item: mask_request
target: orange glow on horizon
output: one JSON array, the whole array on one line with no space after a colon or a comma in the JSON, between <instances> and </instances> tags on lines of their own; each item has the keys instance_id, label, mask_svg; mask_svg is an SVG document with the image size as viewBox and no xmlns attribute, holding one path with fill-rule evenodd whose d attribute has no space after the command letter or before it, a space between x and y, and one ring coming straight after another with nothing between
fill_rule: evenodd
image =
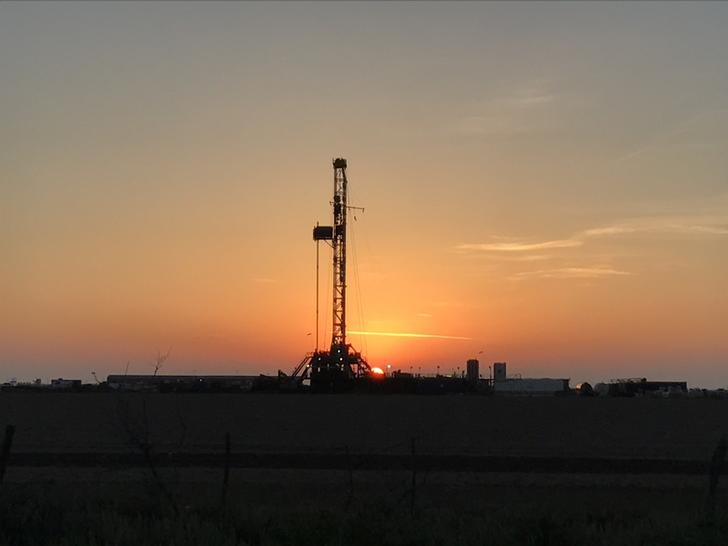
<instances>
[{"instance_id":1,"label":"orange glow on horizon","mask_svg":"<svg viewBox=\"0 0 728 546\"><path fill-rule=\"evenodd\" d=\"M410 333L394 332L357 331L349 331L350 334L359 335L372 336L395 337L420 338L450 340L470 340L473 338L461 336L453 336L433 334Z\"/></svg>"}]
</instances>

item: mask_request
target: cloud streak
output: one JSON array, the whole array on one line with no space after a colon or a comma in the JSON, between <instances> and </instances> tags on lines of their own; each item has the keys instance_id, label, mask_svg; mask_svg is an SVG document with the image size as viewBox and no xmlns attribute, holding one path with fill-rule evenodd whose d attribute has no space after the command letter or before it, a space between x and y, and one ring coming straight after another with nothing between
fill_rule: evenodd
<instances>
[{"instance_id":1,"label":"cloud streak","mask_svg":"<svg viewBox=\"0 0 728 546\"><path fill-rule=\"evenodd\" d=\"M508 92L473 105L471 113L461 117L455 126L455 131L463 135L478 136L512 136L545 129L548 125L548 119L543 117L547 107L557 99L557 95L550 91L548 82L541 80L535 80L516 87Z\"/></svg>"},{"instance_id":2,"label":"cloud streak","mask_svg":"<svg viewBox=\"0 0 728 546\"><path fill-rule=\"evenodd\" d=\"M653 135L650 140L641 146L622 155L615 159L618 165L641 157L647 154L662 151L670 146L683 145L705 139L706 123L713 123L713 133L707 143L721 145L725 142L725 118L728 114L728 109L722 108L711 108L699 111L669 128ZM706 130L710 131L710 124Z\"/></svg>"},{"instance_id":3,"label":"cloud streak","mask_svg":"<svg viewBox=\"0 0 728 546\"><path fill-rule=\"evenodd\" d=\"M583 247L589 240L644 235L700 236L711 237L728 235L728 216L669 216L636 218L621 222L586 229L568 238L543 241L525 241L504 237L492 237L495 241L483 243L460 243L455 250L481 252L498 255L504 260L530 261L532 257L549 258L549 254L530 255L529 252L557 250ZM519 281L530 279L601 279L631 275L631 272L616 269L608 265L597 265L593 266L574 266L518 272L510 276L509 279Z\"/></svg>"},{"instance_id":4,"label":"cloud streak","mask_svg":"<svg viewBox=\"0 0 728 546\"><path fill-rule=\"evenodd\" d=\"M688 217L656 217L640 218L604 226L587 229L569 238L535 242L512 240L482 243L461 243L456 246L456 250L466 250L502 253L513 253L582 247L588 239L638 234L708 235L728 235L728 217Z\"/></svg>"},{"instance_id":5,"label":"cloud streak","mask_svg":"<svg viewBox=\"0 0 728 546\"><path fill-rule=\"evenodd\" d=\"M719 235L728 235L728 218L712 217L664 217L662 218L644 218L586 230L580 234L583 238L641 233L692 234Z\"/></svg>"},{"instance_id":6,"label":"cloud streak","mask_svg":"<svg viewBox=\"0 0 728 546\"><path fill-rule=\"evenodd\" d=\"M266 284L277 283L276 279L264 277L254 277L256 278L251 278L251 281L255 283L262 284Z\"/></svg>"},{"instance_id":7,"label":"cloud streak","mask_svg":"<svg viewBox=\"0 0 728 546\"><path fill-rule=\"evenodd\" d=\"M394 337L421 338L451 340L471 340L471 337L456 336L452 336L432 334L408 333L394 332L384 332L362 331L350 331L347 333L357 335L375 336Z\"/></svg>"},{"instance_id":8,"label":"cloud streak","mask_svg":"<svg viewBox=\"0 0 728 546\"><path fill-rule=\"evenodd\" d=\"M607 277L624 276L633 275L630 272L618 270L612 268L599 266L592 267L570 267L540 270L517 273L510 277L513 280L522 280L535 278L546 279L598 279Z\"/></svg>"},{"instance_id":9,"label":"cloud streak","mask_svg":"<svg viewBox=\"0 0 728 546\"><path fill-rule=\"evenodd\" d=\"M473 250L503 252L518 252L540 250L566 248L577 247L582 245L584 241L577 239L564 239L562 240L555 240L531 243L523 242L505 242L489 243L467 244L461 244L456 247L459 250Z\"/></svg>"}]
</instances>

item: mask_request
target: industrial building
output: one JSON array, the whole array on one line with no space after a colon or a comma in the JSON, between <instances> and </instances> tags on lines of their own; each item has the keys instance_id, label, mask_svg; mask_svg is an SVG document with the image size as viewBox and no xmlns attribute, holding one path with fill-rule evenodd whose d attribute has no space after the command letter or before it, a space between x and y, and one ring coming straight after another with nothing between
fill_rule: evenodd
<instances>
[{"instance_id":1,"label":"industrial building","mask_svg":"<svg viewBox=\"0 0 728 546\"><path fill-rule=\"evenodd\" d=\"M133 391L178 392L248 392L254 390L260 379L260 376L226 375L108 375L107 384L112 390Z\"/></svg>"},{"instance_id":2,"label":"industrial building","mask_svg":"<svg viewBox=\"0 0 728 546\"><path fill-rule=\"evenodd\" d=\"M68 379L58 378L56 379L52 379L50 384L50 388L57 390L77 390L81 389L82 385L82 381L79 379Z\"/></svg>"},{"instance_id":3,"label":"industrial building","mask_svg":"<svg viewBox=\"0 0 728 546\"><path fill-rule=\"evenodd\" d=\"M507 366L505 362L498 362L493 364L493 389L495 394L516 395L553 395L570 392L569 383L569 379L507 377Z\"/></svg>"},{"instance_id":4,"label":"industrial building","mask_svg":"<svg viewBox=\"0 0 728 546\"><path fill-rule=\"evenodd\" d=\"M631 378L629 379L618 379L606 384L597 384L597 391L601 394L620 397L651 396L686 395L688 391L687 381L651 381L646 378Z\"/></svg>"}]
</instances>

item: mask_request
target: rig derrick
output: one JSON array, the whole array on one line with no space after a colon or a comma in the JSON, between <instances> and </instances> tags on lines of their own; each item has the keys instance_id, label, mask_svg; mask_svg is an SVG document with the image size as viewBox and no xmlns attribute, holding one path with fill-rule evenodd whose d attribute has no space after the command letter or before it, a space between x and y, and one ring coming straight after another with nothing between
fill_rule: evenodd
<instances>
[{"instance_id":1,"label":"rig derrick","mask_svg":"<svg viewBox=\"0 0 728 546\"><path fill-rule=\"evenodd\" d=\"M305 357L293 372L294 385L298 386L308 379L312 391L321 392L335 392L348 390L354 386L356 380L370 377L371 369L365 359L347 342L346 327L346 314L347 222L348 210L347 193L346 159L337 158L333 160L334 178L334 194L331 202L333 213L333 225L329 226L316 225L313 229L313 238L317 245L322 241L329 243L333 250L333 275L332 336L329 350L321 350L318 346L318 308L317 313L316 349ZM318 268L318 248L317 250L317 270Z\"/></svg>"}]
</instances>

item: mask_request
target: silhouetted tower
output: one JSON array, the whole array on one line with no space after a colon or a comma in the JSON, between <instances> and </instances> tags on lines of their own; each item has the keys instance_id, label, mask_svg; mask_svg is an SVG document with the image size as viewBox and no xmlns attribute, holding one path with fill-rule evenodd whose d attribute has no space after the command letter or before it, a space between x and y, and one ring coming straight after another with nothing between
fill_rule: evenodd
<instances>
[{"instance_id":1,"label":"silhouetted tower","mask_svg":"<svg viewBox=\"0 0 728 546\"><path fill-rule=\"evenodd\" d=\"M315 350L307 355L294 371L293 376L302 379L311 379L311 386L323 390L336 390L349 380L369 375L370 367L360 354L353 350L346 337L346 280L347 222L348 210L355 207L349 206L347 200L347 178L346 174L347 162L342 158L335 158L333 162L334 175L333 220L333 226L315 226L313 230L313 238L317 243L321 241L330 242L333 250L333 293L332 316L332 335L330 351Z\"/></svg>"},{"instance_id":2,"label":"silhouetted tower","mask_svg":"<svg viewBox=\"0 0 728 546\"><path fill-rule=\"evenodd\" d=\"M347 205L347 182L346 173L347 161L342 158L338 158L333 161L334 173L333 218L333 237L332 241L333 251L333 309L331 355L333 359L337 360L343 364L348 352L346 341L346 259Z\"/></svg>"}]
</instances>

